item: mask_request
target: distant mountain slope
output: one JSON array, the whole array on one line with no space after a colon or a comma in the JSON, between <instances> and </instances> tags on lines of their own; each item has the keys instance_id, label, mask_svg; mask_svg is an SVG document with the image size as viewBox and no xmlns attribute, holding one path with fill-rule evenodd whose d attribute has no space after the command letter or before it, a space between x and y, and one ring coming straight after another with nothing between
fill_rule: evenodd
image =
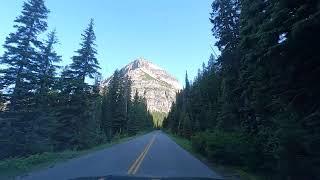
<instances>
[{"instance_id":1,"label":"distant mountain slope","mask_svg":"<svg viewBox=\"0 0 320 180\"><path fill-rule=\"evenodd\" d=\"M131 78L132 84L132 94L138 91L139 96L145 97L147 101L148 108L151 112L164 113L168 113L170 109L172 104L175 101L176 93L183 88L178 81L178 80L168 73L163 69L152 63L142 58L140 58L125 66L125 67L120 70L121 76L125 77L127 76ZM112 76L106 80L102 83L102 87L107 86L112 78Z\"/></svg>"}]
</instances>

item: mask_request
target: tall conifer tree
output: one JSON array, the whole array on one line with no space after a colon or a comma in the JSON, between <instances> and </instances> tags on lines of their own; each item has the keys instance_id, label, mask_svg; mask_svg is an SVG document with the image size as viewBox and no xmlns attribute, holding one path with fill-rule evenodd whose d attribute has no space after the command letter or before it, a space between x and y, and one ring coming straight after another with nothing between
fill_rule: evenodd
<instances>
[{"instance_id":1,"label":"tall conifer tree","mask_svg":"<svg viewBox=\"0 0 320 180\"><path fill-rule=\"evenodd\" d=\"M14 27L17 31L9 34L3 46L5 50L3 57L1 57L1 64L5 65L3 69L0 70L1 82L1 90L9 89L10 111L19 111L33 107L34 103L34 92L38 89L37 76L38 70L37 72L39 57L39 49L42 45L42 42L38 39L39 34L43 33L47 28L47 22L46 22L49 11L46 7L43 0L29 0L23 3L23 7L22 14L16 18Z\"/></svg>"},{"instance_id":2,"label":"tall conifer tree","mask_svg":"<svg viewBox=\"0 0 320 180\"><path fill-rule=\"evenodd\" d=\"M51 102L49 102L50 95L50 91L54 91L54 87L57 81L57 70L59 66L55 64L61 61L61 56L60 56L56 53L54 49L54 45L58 43L58 40L56 36L56 31L53 31L48 34L48 38L45 43L41 48L41 50L38 65L39 72L38 77L39 90L38 91L38 103L39 107L44 107L48 106Z\"/></svg>"},{"instance_id":3,"label":"tall conifer tree","mask_svg":"<svg viewBox=\"0 0 320 180\"><path fill-rule=\"evenodd\" d=\"M94 21L92 18L87 28L81 36L82 36L82 41L80 44L81 48L76 51L77 55L73 56L72 59L73 61L70 67L74 74L79 79L81 83L85 83L85 77L94 78L95 74L97 74L99 69L100 69L98 61L96 57L97 53L95 46L96 37L94 31Z\"/></svg>"}]
</instances>

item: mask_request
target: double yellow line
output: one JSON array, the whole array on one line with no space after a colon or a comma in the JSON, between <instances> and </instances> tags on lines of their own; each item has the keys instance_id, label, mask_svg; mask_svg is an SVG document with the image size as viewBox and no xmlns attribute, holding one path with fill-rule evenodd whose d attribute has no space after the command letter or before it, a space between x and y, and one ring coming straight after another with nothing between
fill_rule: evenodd
<instances>
[{"instance_id":1,"label":"double yellow line","mask_svg":"<svg viewBox=\"0 0 320 180\"><path fill-rule=\"evenodd\" d=\"M130 175L135 175L139 169L145 157L155 140L156 135L154 135L151 140L139 156L131 166L128 171L127 174Z\"/></svg>"}]
</instances>

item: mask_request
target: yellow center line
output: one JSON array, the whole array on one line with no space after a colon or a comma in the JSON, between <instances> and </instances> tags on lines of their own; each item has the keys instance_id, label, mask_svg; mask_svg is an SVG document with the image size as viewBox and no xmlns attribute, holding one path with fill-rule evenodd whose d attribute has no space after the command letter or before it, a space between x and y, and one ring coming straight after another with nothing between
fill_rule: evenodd
<instances>
[{"instance_id":1,"label":"yellow center line","mask_svg":"<svg viewBox=\"0 0 320 180\"><path fill-rule=\"evenodd\" d=\"M127 173L130 175L132 175L136 174L140 166L149 150L153 143L155 139L155 134L152 139L145 148L139 156L131 166L128 171Z\"/></svg>"},{"instance_id":2,"label":"yellow center line","mask_svg":"<svg viewBox=\"0 0 320 180\"><path fill-rule=\"evenodd\" d=\"M135 169L133 173L134 174L136 174L140 167L144 159L148 152L155 140L155 136L154 135L153 139L152 139L150 144L148 148L140 160Z\"/></svg>"},{"instance_id":3,"label":"yellow center line","mask_svg":"<svg viewBox=\"0 0 320 180\"><path fill-rule=\"evenodd\" d=\"M150 143L148 143L144 150L142 152L132 165L129 169L128 172L128 174L131 174L133 170L136 166L144 154L148 147Z\"/></svg>"}]
</instances>

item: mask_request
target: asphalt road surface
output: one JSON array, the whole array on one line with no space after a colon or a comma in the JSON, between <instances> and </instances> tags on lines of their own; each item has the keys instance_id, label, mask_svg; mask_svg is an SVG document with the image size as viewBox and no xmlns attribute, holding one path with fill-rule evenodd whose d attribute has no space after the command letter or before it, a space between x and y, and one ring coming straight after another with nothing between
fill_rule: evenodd
<instances>
[{"instance_id":1,"label":"asphalt road surface","mask_svg":"<svg viewBox=\"0 0 320 180\"><path fill-rule=\"evenodd\" d=\"M141 136L127 142L102 150L90 154L85 156L57 164L53 167L36 172L34 172L22 177L18 177L17 179L30 180L57 180L72 179L82 177L94 177L111 175L120 176L156 177L162 178L167 177L196 177L221 179L221 176L211 170L205 165L179 146L164 133L160 131L154 131L154 132Z\"/></svg>"}]
</instances>

